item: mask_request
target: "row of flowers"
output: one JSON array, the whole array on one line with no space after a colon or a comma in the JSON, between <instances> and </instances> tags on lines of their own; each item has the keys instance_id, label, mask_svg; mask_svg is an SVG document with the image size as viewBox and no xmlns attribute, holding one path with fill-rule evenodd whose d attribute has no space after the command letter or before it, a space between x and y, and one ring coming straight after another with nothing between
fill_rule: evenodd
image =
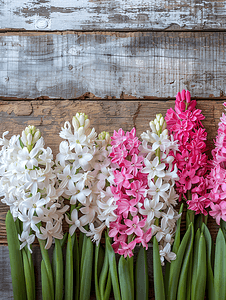
<instances>
[{"instance_id":1,"label":"row of flowers","mask_svg":"<svg viewBox=\"0 0 226 300\"><path fill-rule=\"evenodd\" d=\"M125 259L121 264L128 262L128 271L132 273L130 258L132 258L136 245L142 245L146 250L151 239L156 241L161 264L176 260L177 251L172 248L181 215L175 208L182 199L187 202L187 228L194 222L194 215L213 216L219 226L221 220L226 221L226 166L226 115L222 115L211 160L207 157L207 134L201 123L204 118L200 110L196 108L196 100L191 100L190 93L184 90L176 96L175 109L169 108L165 118L161 114L157 114L155 120L150 122L150 129L140 135L140 140L136 135L135 128L125 133L121 128L112 135L104 131L98 135L91 125L87 115L78 112L72 119L72 124L66 121L60 132L60 136L63 140L59 147L59 152L54 161L51 148L45 146L39 130L30 125L19 135L14 135L8 140L6 131L0 141L2 148L0 155L0 196L3 197L2 202L8 205L16 226L21 249L29 249L26 253L29 262L35 236L39 239L44 264L42 274L46 274L51 286L49 263L45 251L51 247L54 238L56 245L67 238L62 229L62 224L64 217L69 226L69 237L67 243L68 248L80 247L81 260L85 262L84 250L88 256L93 254L81 245L88 244L91 239L100 249L100 240L106 231L106 252L108 242L112 239L108 255L112 255L111 249ZM115 267L109 262L108 268L112 280L118 281L117 275L112 271ZM78 229L81 233L80 245L77 239L76 233ZM112 282L116 300L117 289ZM100 299L106 299L100 292ZM65 299L72 299L69 294ZM51 294L54 300L54 290ZM133 279L129 284L134 285ZM34 292L30 299L34 299Z\"/></svg>"}]
</instances>

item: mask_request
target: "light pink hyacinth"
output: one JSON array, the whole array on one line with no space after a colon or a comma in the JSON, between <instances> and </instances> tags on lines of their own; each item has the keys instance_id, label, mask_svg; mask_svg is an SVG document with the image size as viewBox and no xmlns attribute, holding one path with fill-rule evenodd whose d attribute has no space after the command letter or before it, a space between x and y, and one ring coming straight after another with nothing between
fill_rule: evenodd
<instances>
[{"instance_id":1,"label":"light pink hyacinth","mask_svg":"<svg viewBox=\"0 0 226 300\"><path fill-rule=\"evenodd\" d=\"M212 217L216 219L216 222L219 226L221 218L226 222L226 115L223 113L219 123L218 134L215 143L215 147L212 151L213 160L212 161L212 166L211 171L208 178L209 180L210 189L209 198L211 202L210 206L211 210L209 213ZM223 105L226 106L226 103Z\"/></svg>"},{"instance_id":2,"label":"light pink hyacinth","mask_svg":"<svg viewBox=\"0 0 226 300\"><path fill-rule=\"evenodd\" d=\"M110 153L111 161L117 166L113 173L114 175L114 184L110 187L116 201L117 207L115 213L117 216L117 220L110 223L109 237L113 237L114 242L112 246L115 252L125 257L128 255L129 257L133 256L133 250L136 245L141 243L147 249L148 245L147 244L150 240L152 236L151 233L151 228L147 229L145 227L147 216L140 213L138 209L139 208L138 203L143 204L147 191L147 175L140 172L144 167L144 159L138 148L141 143L136 136L136 131L134 127L131 131L125 134L121 128L117 133L116 130L111 138L112 152Z\"/></svg>"}]
</instances>

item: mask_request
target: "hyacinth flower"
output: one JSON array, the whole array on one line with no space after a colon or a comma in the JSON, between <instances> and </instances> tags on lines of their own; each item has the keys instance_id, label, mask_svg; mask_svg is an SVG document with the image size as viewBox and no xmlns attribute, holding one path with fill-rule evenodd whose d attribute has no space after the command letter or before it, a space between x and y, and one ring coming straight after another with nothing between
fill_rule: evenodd
<instances>
[{"instance_id":1,"label":"hyacinth flower","mask_svg":"<svg viewBox=\"0 0 226 300\"><path fill-rule=\"evenodd\" d=\"M226 299L225 286L225 281L222 276L217 276L217 272L221 274L226 271L221 268L226 258L221 256L226 250L225 246L226 230L226 188L226 116L223 112L218 125L218 133L214 142L215 147L212 151L211 171L208 177L209 181L209 191L210 209L209 213L216 221L216 222L221 228L218 233L216 243L214 273L210 265L208 272L208 278L209 282L208 286L213 287L209 291L210 296L207 297L210 299ZM224 107L226 107L226 103L223 103Z\"/></svg>"},{"instance_id":2,"label":"hyacinth flower","mask_svg":"<svg viewBox=\"0 0 226 300\"><path fill-rule=\"evenodd\" d=\"M32 251L31 246L37 236L42 254L42 282L49 282L49 285L43 284L42 287L43 297L48 297L48 299L54 299L54 286L52 270L47 250L52 244L52 239L62 239L62 222L65 211L69 208L58 201L58 191L55 187L55 175L53 171L53 156L50 148L44 149L44 141L39 131L33 126L28 126L22 133L21 137L18 135L13 135L9 141L5 137L8 132L3 133L3 137L0 141L2 148L0 155L0 195L3 196L2 202L9 205L11 214L8 212L6 219L7 236L9 241L10 260L17 261L17 267L22 254L24 269L24 275L18 276L16 284L13 280L13 285L20 285L19 290L24 286L18 281L25 277L27 296L18 294L18 289L14 294L15 299L20 296L24 299L35 299L35 285L34 272L31 254ZM19 247L22 251L20 256L17 249L19 242L12 239L12 235L16 239L15 233L21 243ZM12 273L14 273L14 268L12 264ZM15 242L17 247L13 247ZM15 274L11 274L14 279Z\"/></svg>"},{"instance_id":3,"label":"hyacinth flower","mask_svg":"<svg viewBox=\"0 0 226 300\"><path fill-rule=\"evenodd\" d=\"M178 214L174 207L178 204L178 196L175 191L175 183L179 179L177 173L177 165L175 162L175 154L178 149L178 144L173 138L173 136L169 136L166 127L166 123L162 115L158 113L155 120L150 122L150 130L141 134L142 142L140 149L144 156L144 167L142 171L143 174L147 174L148 183L146 196L143 205L140 205L140 211L147 215L146 224L146 228L151 228L153 237L153 260L154 276L155 298L158 299L164 299L167 294L169 283L170 262L175 260L177 251L180 228L180 222L181 210ZM165 259L167 262L166 266L165 287L164 287L161 263L163 266ZM177 232L174 244L173 249L171 250L174 239L175 232Z\"/></svg>"},{"instance_id":4,"label":"hyacinth flower","mask_svg":"<svg viewBox=\"0 0 226 300\"><path fill-rule=\"evenodd\" d=\"M196 100L191 100L189 91L184 90L176 95L175 110L171 108L167 111L166 116L167 127L169 131L174 137L175 140L178 140L179 150L174 157L178 167L178 171L179 181L176 182L176 191L180 196L180 200L183 198L188 205L186 217L187 230L186 235L189 236L188 232L190 227L189 224L192 223L193 238L189 241L186 252L191 255L183 262L182 269L184 271L180 278L180 281L187 280L187 295L193 299L198 296L200 299L204 299L206 283L205 279L207 271L206 265L202 268L197 269L197 265L201 265L202 261L202 257L205 258L207 242L202 224L204 215L204 222L206 223L208 214L207 209L210 205L209 195L208 191L209 187L209 182L208 178L209 168L208 156L206 155L207 145L206 147L207 134L203 126L201 121L205 118L199 109L196 108ZM199 281L199 287L197 287L198 282L196 278L202 278L201 284ZM183 293L178 286L178 294ZM200 250L201 255L197 256ZM195 225L195 232L193 229ZM181 245L183 244L183 239Z\"/></svg>"},{"instance_id":5,"label":"hyacinth flower","mask_svg":"<svg viewBox=\"0 0 226 300\"><path fill-rule=\"evenodd\" d=\"M211 162L212 166L211 171L209 175L209 185L210 191L209 195L210 203L210 209L209 214L215 219L218 225L222 224L226 222L226 116L223 112L218 127L218 134L215 141L215 147L212 151L212 156L213 158ZM226 106L226 103L223 104Z\"/></svg>"},{"instance_id":6,"label":"hyacinth flower","mask_svg":"<svg viewBox=\"0 0 226 300\"><path fill-rule=\"evenodd\" d=\"M191 100L190 93L191 92L183 90L182 92L177 94L175 104L175 109L169 108L166 114L167 129L174 136L174 140L178 140L179 149L174 157L178 167L178 171L179 181L176 182L176 191L180 196L180 200L183 198L188 204L187 224L189 223L189 219L194 220L194 214L202 214L206 217L208 215L207 208L209 207L210 203L208 196L208 185L209 185L207 177L208 173L208 157L205 152L207 151L206 141L207 139L207 134L201 122L205 118L199 109L196 108L196 100Z\"/></svg>"},{"instance_id":7,"label":"hyacinth flower","mask_svg":"<svg viewBox=\"0 0 226 300\"><path fill-rule=\"evenodd\" d=\"M62 197L70 202L71 209L69 214L66 216L66 220L69 225L69 233L67 245L66 267L65 290L65 299L72 299L74 294L75 299L90 299L90 293L92 269L92 260L94 248L92 241L96 243L95 254L95 282L97 299L108 299L110 294L111 286L111 281L109 273L108 260L106 254L104 259L104 252L100 242L101 237L104 230L111 222L116 220L116 215L114 214L115 204L114 198L111 192L110 185L112 176L110 167L111 161L109 157L110 137L109 133L103 132L97 137L95 130L90 128L90 121L85 113L78 113L72 118L73 134L70 122L66 122L59 135L66 141L62 141L60 145L60 151L56 158L56 170L59 187L62 191ZM101 260L105 260L103 275L98 279L97 266ZM80 232L79 247L76 233L77 228ZM73 280L73 268L75 271L75 277Z\"/></svg>"},{"instance_id":8,"label":"hyacinth flower","mask_svg":"<svg viewBox=\"0 0 226 300\"><path fill-rule=\"evenodd\" d=\"M115 299L134 299L133 256L133 251L136 245L141 243L146 249L152 236L151 228L147 229L145 226L147 217L141 212L139 204L143 205L147 190L147 175L141 172L144 166L144 158L139 149L141 143L136 136L136 131L134 127L130 132L125 132L121 129L114 131L111 141L112 150L110 154L113 171L113 182L110 187L115 200L116 208L114 212L117 217L116 220L110 223L109 237L113 238L113 243L111 247L109 240L107 243L108 254L111 259L109 260L112 279L112 283L117 282L119 276L120 290L118 285L113 286ZM114 252L121 255L118 266L118 276L117 274L116 263L112 266L110 261L114 259ZM147 286L147 277L145 280Z\"/></svg>"}]
</instances>

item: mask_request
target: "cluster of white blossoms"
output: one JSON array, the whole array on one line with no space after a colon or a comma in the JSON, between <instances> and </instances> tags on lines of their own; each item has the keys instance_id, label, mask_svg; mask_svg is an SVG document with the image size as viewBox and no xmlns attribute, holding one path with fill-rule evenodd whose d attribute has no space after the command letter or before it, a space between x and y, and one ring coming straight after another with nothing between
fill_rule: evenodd
<instances>
[{"instance_id":1,"label":"cluster of white blossoms","mask_svg":"<svg viewBox=\"0 0 226 300\"><path fill-rule=\"evenodd\" d=\"M114 198L111 192L110 185L113 179L112 173L110 165L111 161L108 156L110 152L110 137L109 133L103 132L97 137L95 130L90 128L90 121L85 113L77 113L72 120L72 125L67 121L62 129L59 136L65 140L61 142L56 159L56 171L59 187L62 191L63 198L70 200L71 208L70 214L65 219L70 226L69 231L71 237L77 228L88 236L98 244L101 238L102 233L106 226L109 227L109 223L116 219L114 212L115 208L115 203Z\"/></svg>"},{"instance_id":2,"label":"cluster of white blossoms","mask_svg":"<svg viewBox=\"0 0 226 300\"><path fill-rule=\"evenodd\" d=\"M174 158L171 154L176 152L178 149L177 141L173 141L173 136L169 137L166 127L166 123L162 115L158 113L155 120L150 122L151 133L149 130L141 134L142 142L140 149L145 156L144 161L145 166L141 172L148 174L148 190L143 204L140 204L139 210L141 214L147 216L146 223L146 228L152 228L152 235L155 235L159 244L161 263L164 264L164 258L168 261L175 260L176 254L171 251L171 247L176 228L176 222L180 216L174 208L177 204L178 196L176 193L174 188L175 180L179 180L177 173L177 167L174 163Z\"/></svg>"},{"instance_id":3,"label":"cluster of white blossoms","mask_svg":"<svg viewBox=\"0 0 226 300\"><path fill-rule=\"evenodd\" d=\"M2 202L10 206L10 210L14 219L19 218L23 223L23 231L18 237L22 243L20 247L22 249L26 244L32 253L30 246L33 243L36 235L40 239L47 240L45 247L47 250L51 246L53 238L63 239L62 228L62 222L65 212L69 208L59 201L60 190L55 189L56 177L53 170L53 156L50 148L44 149L44 141L39 131L33 126L29 126L22 132L22 136L14 135L8 140L4 137L9 133L4 131L3 136L0 140L0 144L2 148L0 152L0 196L3 197Z\"/></svg>"}]
</instances>

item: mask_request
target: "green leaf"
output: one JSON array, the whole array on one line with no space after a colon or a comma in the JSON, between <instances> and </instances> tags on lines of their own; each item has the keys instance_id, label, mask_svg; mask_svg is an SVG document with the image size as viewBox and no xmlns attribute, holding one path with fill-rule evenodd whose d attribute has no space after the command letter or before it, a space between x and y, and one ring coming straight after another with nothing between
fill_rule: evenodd
<instances>
[{"instance_id":1,"label":"green leaf","mask_svg":"<svg viewBox=\"0 0 226 300\"><path fill-rule=\"evenodd\" d=\"M13 288L14 300L25 300L27 299L26 292L25 277L22 258L22 254L20 250L20 244L18 238L18 234L15 222L14 221L11 213L8 211L5 222L6 226L7 238L9 252L11 271L12 284Z\"/></svg>"},{"instance_id":2,"label":"green leaf","mask_svg":"<svg viewBox=\"0 0 226 300\"><path fill-rule=\"evenodd\" d=\"M200 237L199 243L198 256L197 272L197 280L195 294L195 300L204 300L205 296L206 284L207 271L206 258L206 244L204 234L203 236L203 232Z\"/></svg>"},{"instance_id":3,"label":"green leaf","mask_svg":"<svg viewBox=\"0 0 226 300\"><path fill-rule=\"evenodd\" d=\"M80 232L79 237L79 244L78 242L79 246L79 257L82 257L82 253L83 243L84 233Z\"/></svg>"},{"instance_id":4,"label":"green leaf","mask_svg":"<svg viewBox=\"0 0 226 300\"><path fill-rule=\"evenodd\" d=\"M44 260L42 260L41 263L41 274L42 290L42 298L43 300L47 300L51 299L51 289L50 285L49 278L46 268L46 266Z\"/></svg>"},{"instance_id":5,"label":"green leaf","mask_svg":"<svg viewBox=\"0 0 226 300\"><path fill-rule=\"evenodd\" d=\"M119 260L118 268L119 276L120 287L122 300L126 300L133 299L133 295L132 290L131 281L129 268L129 264L123 256L121 256Z\"/></svg>"},{"instance_id":6,"label":"green leaf","mask_svg":"<svg viewBox=\"0 0 226 300\"><path fill-rule=\"evenodd\" d=\"M111 281L111 276L110 269L109 269L107 282L105 291L104 298L102 299L107 300L108 300L110 296L112 282Z\"/></svg>"},{"instance_id":7,"label":"green leaf","mask_svg":"<svg viewBox=\"0 0 226 300\"><path fill-rule=\"evenodd\" d=\"M195 223L194 221L195 227L195 233L198 229L199 227L201 229L202 228L203 220L203 215L201 214L199 214L195 216Z\"/></svg>"},{"instance_id":8,"label":"green leaf","mask_svg":"<svg viewBox=\"0 0 226 300\"><path fill-rule=\"evenodd\" d=\"M105 289L106 284L108 276L109 268L109 261L107 253L107 250L105 253L104 261L101 273L100 274L99 282L100 294L100 298L103 299L104 299Z\"/></svg>"},{"instance_id":9,"label":"green leaf","mask_svg":"<svg viewBox=\"0 0 226 300\"><path fill-rule=\"evenodd\" d=\"M215 257L214 272L214 280L215 296L215 300L220 300L225 299L225 284L226 280L225 259L225 253L226 249L225 244L225 239L223 233L221 229L219 229L219 230L216 241Z\"/></svg>"},{"instance_id":10,"label":"green leaf","mask_svg":"<svg viewBox=\"0 0 226 300\"><path fill-rule=\"evenodd\" d=\"M207 296L209 300L213 300L215 299L214 282L213 272L212 265L212 246L213 242L209 231L206 225L204 223L202 226L202 231L204 235L206 243L207 255Z\"/></svg>"},{"instance_id":11,"label":"green leaf","mask_svg":"<svg viewBox=\"0 0 226 300\"><path fill-rule=\"evenodd\" d=\"M90 293L91 287L92 273L93 253L93 249L94 247L92 242L91 239L84 236L84 239L86 239L86 241L83 241L83 246L85 243L85 253L82 253L83 256L84 254L84 260L82 261L81 276L80 295L80 300L90 300Z\"/></svg>"},{"instance_id":12,"label":"green leaf","mask_svg":"<svg viewBox=\"0 0 226 300\"><path fill-rule=\"evenodd\" d=\"M74 296L75 300L78 300L79 298L80 280L80 261L79 252L78 241L76 233L74 233L75 238L74 243L73 251L74 255Z\"/></svg>"},{"instance_id":13,"label":"green leaf","mask_svg":"<svg viewBox=\"0 0 226 300\"><path fill-rule=\"evenodd\" d=\"M19 137L19 142L22 149L24 148L24 145L21 139L21 137Z\"/></svg>"},{"instance_id":14,"label":"green leaf","mask_svg":"<svg viewBox=\"0 0 226 300\"><path fill-rule=\"evenodd\" d=\"M68 237L68 233L66 232L63 237L64 238L60 240L60 244L62 248L63 248L66 242Z\"/></svg>"},{"instance_id":15,"label":"green leaf","mask_svg":"<svg viewBox=\"0 0 226 300\"><path fill-rule=\"evenodd\" d=\"M177 220L177 227L175 235L174 244L173 242L172 253L173 251L176 255L177 254L180 244L180 233L181 217ZM170 272L171 262L170 264L167 260L165 270L164 282L165 288L165 293L166 297L168 296L168 292L169 280ZM182 214L183 210L183 202L180 207L179 214Z\"/></svg>"},{"instance_id":16,"label":"green leaf","mask_svg":"<svg viewBox=\"0 0 226 300\"><path fill-rule=\"evenodd\" d=\"M187 282L187 295L186 299L189 300L191 299L191 291L192 285L191 287L192 277L193 261L193 252L192 252L190 257L190 261L188 269Z\"/></svg>"},{"instance_id":17,"label":"green leaf","mask_svg":"<svg viewBox=\"0 0 226 300\"><path fill-rule=\"evenodd\" d=\"M165 293L163 277L162 270L161 262L160 258L159 249L158 243L156 238L154 235L153 242L153 264L154 282L155 300L164 300L165 298Z\"/></svg>"},{"instance_id":18,"label":"green leaf","mask_svg":"<svg viewBox=\"0 0 226 300\"><path fill-rule=\"evenodd\" d=\"M133 260L133 256L131 257L127 256L127 258L126 258L129 269L130 279L131 283L132 299L133 300L134 300L134 275Z\"/></svg>"},{"instance_id":19,"label":"green leaf","mask_svg":"<svg viewBox=\"0 0 226 300\"><path fill-rule=\"evenodd\" d=\"M112 283L114 295L114 299L117 300L121 300L121 296L120 292L118 276L116 262L115 254L113 249L110 243L110 240L106 233L105 232L105 237L107 254L109 259L110 272L111 272Z\"/></svg>"},{"instance_id":20,"label":"green leaf","mask_svg":"<svg viewBox=\"0 0 226 300\"><path fill-rule=\"evenodd\" d=\"M188 228L183 238L178 251L176 259L177 260L171 261L170 275L169 280L168 296L167 300L175 300L176 298L177 291L180 273L181 272L181 268L183 261L184 255L187 245L188 242L190 238L192 223L191 223Z\"/></svg>"},{"instance_id":21,"label":"green leaf","mask_svg":"<svg viewBox=\"0 0 226 300\"><path fill-rule=\"evenodd\" d=\"M81 259L80 270L80 276L81 276L83 268L84 261L86 253L86 243L88 239L85 234L83 234L82 243L82 249L80 253L80 244L79 246L79 250ZM80 240L79 241L80 243Z\"/></svg>"},{"instance_id":22,"label":"green leaf","mask_svg":"<svg viewBox=\"0 0 226 300\"><path fill-rule=\"evenodd\" d=\"M197 270L198 260L199 242L201 234L200 231L200 227L195 234L194 249L193 261L192 276L191 293L191 299L193 300L195 299L195 295L197 280Z\"/></svg>"},{"instance_id":23,"label":"green leaf","mask_svg":"<svg viewBox=\"0 0 226 300\"><path fill-rule=\"evenodd\" d=\"M220 227L224 236L224 237L226 241L226 223L222 218L220 221Z\"/></svg>"},{"instance_id":24,"label":"green leaf","mask_svg":"<svg viewBox=\"0 0 226 300\"><path fill-rule=\"evenodd\" d=\"M55 284L55 300L62 300L63 296L63 256L61 244L59 239L55 239L55 247L54 249L55 253L56 265Z\"/></svg>"},{"instance_id":25,"label":"green leaf","mask_svg":"<svg viewBox=\"0 0 226 300\"><path fill-rule=\"evenodd\" d=\"M73 247L73 243L72 238L70 234L68 234L67 248L66 253L66 261L65 280L65 300L73 300L73 250L72 252Z\"/></svg>"},{"instance_id":26,"label":"green leaf","mask_svg":"<svg viewBox=\"0 0 226 300\"><path fill-rule=\"evenodd\" d=\"M136 285L135 287L136 295L136 299L143 300L148 300L149 290L148 270L147 257L147 253L145 249L141 246L139 250L136 262L135 275L135 281Z\"/></svg>"},{"instance_id":27,"label":"green leaf","mask_svg":"<svg viewBox=\"0 0 226 300\"><path fill-rule=\"evenodd\" d=\"M32 282L32 283L33 299L35 299L35 280L34 267L33 262L32 255L27 246L27 244L24 249L25 249L27 256L30 269L30 274ZM32 248L32 245L30 245L30 248Z\"/></svg>"},{"instance_id":28,"label":"green leaf","mask_svg":"<svg viewBox=\"0 0 226 300\"><path fill-rule=\"evenodd\" d=\"M94 269L95 267L94 271L95 287L96 298L97 300L101 300L99 285L98 274L98 260L99 256L100 242L99 245L95 247L95 264Z\"/></svg>"},{"instance_id":29,"label":"green leaf","mask_svg":"<svg viewBox=\"0 0 226 300\"><path fill-rule=\"evenodd\" d=\"M177 221L177 228L176 230L175 237L173 245L172 252L175 252L173 253L177 254L180 244L180 230L181 220L181 216ZM179 214L183 212L183 202L180 207Z\"/></svg>"},{"instance_id":30,"label":"green leaf","mask_svg":"<svg viewBox=\"0 0 226 300\"><path fill-rule=\"evenodd\" d=\"M34 298L34 293L33 288L32 279L30 271L30 267L26 252L26 250L24 249L22 249L23 264L24 266L25 280L26 284L27 298L29 300L33 300Z\"/></svg>"},{"instance_id":31,"label":"green leaf","mask_svg":"<svg viewBox=\"0 0 226 300\"><path fill-rule=\"evenodd\" d=\"M49 298L49 299L53 300L54 298L54 284L52 268L49 257L48 250L45 249L45 241L43 240L38 239L42 255L42 258L45 264L45 269L47 273L49 281L50 288L51 294Z\"/></svg>"},{"instance_id":32,"label":"green leaf","mask_svg":"<svg viewBox=\"0 0 226 300\"><path fill-rule=\"evenodd\" d=\"M187 287L187 279L190 261L190 259L193 249L194 230L193 224L191 222L191 227L190 236L187 244L185 253L180 275L178 287L177 298L179 300L185 300L187 295L186 289Z\"/></svg>"}]
</instances>

